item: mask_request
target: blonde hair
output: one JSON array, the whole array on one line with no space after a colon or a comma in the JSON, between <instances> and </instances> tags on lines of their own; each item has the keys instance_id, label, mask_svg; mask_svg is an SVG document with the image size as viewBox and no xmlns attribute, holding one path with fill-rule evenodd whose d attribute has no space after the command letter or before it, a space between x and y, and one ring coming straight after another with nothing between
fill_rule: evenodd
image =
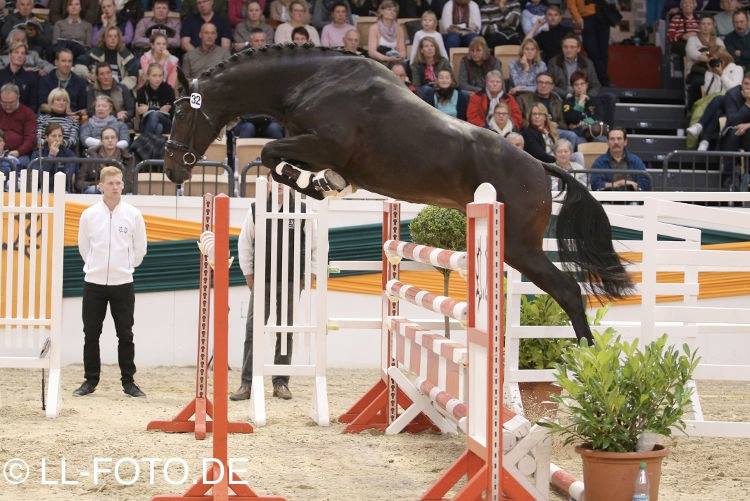
<instances>
[{"instance_id":1,"label":"blonde hair","mask_svg":"<svg viewBox=\"0 0 750 501\"><path fill-rule=\"evenodd\" d=\"M420 19L423 20L427 18L432 18L435 22L437 26L438 20L436 14L433 12L428 10L423 13Z\"/></svg>"},{"instance_id":2,"label":"blonde hair","mask_svg":"<svg viewBox=\"0 0 750 501\"><path fill-rule=\"evenodd\" d=\"M106 178L110 177L117 176L123 177L123 173L119 168L115 166L107 165L101 169L99 177L99 182L102 183L104 182Z\"/></svg>"},{"instance_id":3,"label":"blonde hair","mask_svg":"<svg viewBox=\"0 0 750 501\"><path fill-rule=\"evenodd\" d=\"M524 50L527 45L532 45L536 50L536 54L534 60L535 65L541 61L540 51L538 43L533 39L527 39L520 45L519 52L519 58L522 58L524 54Z\"/></svg>"},{"instance_id":4,"label":"blonde hair","mask_svg":"<svg viewBox=\"0 0 750 501\"><path fill-rule=\"evenodd\" d=\"M162 76L164 76L164 70L162 66L158 63L150 63L147 68L146 73L147 77L151 75L152 70L157 69L162 72Z\"/></svg>"},{"instance_id":5,"label":"blonde hair","mask_svg":"<svg viewBox=\"0 0 750 501\"><path fill-rule=\"evenodd\" d=\"M99 36L99 40L98 45L101 48L106 48L106 38L107 34L111 31L116 30L118 35L118 44L116 48L117 52L118 51L122 50L124 46L123 41L123 35L119 27L115 26L111 26L102 30Z\"/></svg>"},{"instance_id":6,"label":"blonde hair","mask_svg":"<svg viewBox=\"0 0 750 501\"><path fill-rule=\"evenodd\" d=\"M59 87L54 89L48 94L47 103L51 107L56 98L60 97L64 97L68 104L68 110L70 106L70 99L69 95L65 89Z\"/></svg>"},{"instance_id":7,"label":"blonde hair","mask_svg":"<svg viewBox=\"0 0 750 501\"><path fill-rule=\"evenodd\" d=\"M377 17L380 19L382 16L384 11L389 8L395 8L397 16L399 11L399 5L392 0L383 0L380 4L377 10Z\"/></svg>"},{"instance_id":8,"label":"blonde hair","mask_svg":"<svg viewBox=\"0 0 750 501\"><path fill-rule=\"evenodd\" d=\"M557 123L551 120L551 117L547 108L543 103L537 102L530 108L526 118L529 124L529 125L533 127L531 119L534 110L538 110L542 111L545 115L546 126L548 130L550 135L556 143L557 139L558 141L559 135Z\"/></svg>"}]
</instances>

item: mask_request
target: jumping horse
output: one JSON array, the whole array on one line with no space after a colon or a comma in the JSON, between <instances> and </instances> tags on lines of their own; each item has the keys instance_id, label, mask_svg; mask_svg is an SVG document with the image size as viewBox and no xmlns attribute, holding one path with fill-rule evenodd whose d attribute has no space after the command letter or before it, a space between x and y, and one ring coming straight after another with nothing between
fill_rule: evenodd
<instances>
[{"instance_id":1,"label":"jumping horse","mask_svg":"<svg viewBox=\"0 0 750 501\"><path fill-rule=\"evenodd\" d=\"M506 205L506 261L554 298L568 314L578 338L592 341L581 292L571 272L583 272L590 293L610 298L623 297L633 285L611 243L612 233L606 213L585 187L564 170L531 157L492 132L449 117L419 99L382 64L346 52L310 46L281 45L239 52L189 82L179 71L180 92L175 103L175 117L165 154L165 171L170 180L178 184L190 178L192 168L226 124L247 113L268 115L283 124L288 136L265 145L261 153L262 164L273 169L273 178L319 200L324 195L310 183L300 190L297 168L316 173L329 169L351 185L397 199L464 210L480 183L489 182L496 188L498 200ZM567 264L563 272L546 257L541 244L550 219L552 205L549 175L561 179L566 191L555 226L561 261Z\"/></svg>"}]
</instances>

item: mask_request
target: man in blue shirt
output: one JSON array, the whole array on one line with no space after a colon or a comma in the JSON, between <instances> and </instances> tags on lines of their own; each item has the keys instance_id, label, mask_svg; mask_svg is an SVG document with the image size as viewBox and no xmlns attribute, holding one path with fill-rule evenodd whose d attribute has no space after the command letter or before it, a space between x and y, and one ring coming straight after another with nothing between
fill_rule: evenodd
<instances>
[{"instance_id":1,"label":"man in blue shirt","mask_svg":"<svg viewBox=\"0 0 750 501\"><path fill-rule=\"evenodd\" d=\"M596 159L592 165L592 169L605 171L615 169L642 171L646 172L646 166L639 157L626 151L627 141L627 133L623 128L615 127L610 130L608 136L608 151ZM592 190L602 191L651 191L650 179L644 175L635 175L603 172L592 174L591 179Z\"/></svg>"}]
</instances>

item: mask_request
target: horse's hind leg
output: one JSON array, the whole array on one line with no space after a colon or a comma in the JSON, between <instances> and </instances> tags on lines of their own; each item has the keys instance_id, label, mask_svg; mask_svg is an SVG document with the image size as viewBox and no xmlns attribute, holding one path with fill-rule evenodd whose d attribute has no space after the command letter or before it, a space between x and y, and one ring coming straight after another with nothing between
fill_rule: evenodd
<instances>
[{"instance_id":1,"label":"horse's hind leg","mask_svg":"<svg viewBox=\"0 0 750 501\"><path fill-rule=\"evenodd\" d=\"M578 339L586 338L591 346L594 343L586 316L583 299L579 286L572 276L554 266L541 250L536 249L518 254L520 258L511 264L539 287L550 295L564 309L571 321Z\"/></svg>"}]
</instances>

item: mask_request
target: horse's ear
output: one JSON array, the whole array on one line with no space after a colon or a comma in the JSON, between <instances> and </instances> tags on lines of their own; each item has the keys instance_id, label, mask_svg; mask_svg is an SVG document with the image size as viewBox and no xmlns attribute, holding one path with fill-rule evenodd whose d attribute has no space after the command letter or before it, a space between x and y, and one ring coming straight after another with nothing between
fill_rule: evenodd
<instances>
[{"instance_id":1,"label":"horse's ear","mask_svg":"<svg viewBox=\"0 0 750 501\"><path fill-rule=\"evenodd\" d=\"M182 90L182 95L190 95L190 85L188 80L184 73L178 65L177 70L178 82Z\"/></svg>"}]
</instances>

